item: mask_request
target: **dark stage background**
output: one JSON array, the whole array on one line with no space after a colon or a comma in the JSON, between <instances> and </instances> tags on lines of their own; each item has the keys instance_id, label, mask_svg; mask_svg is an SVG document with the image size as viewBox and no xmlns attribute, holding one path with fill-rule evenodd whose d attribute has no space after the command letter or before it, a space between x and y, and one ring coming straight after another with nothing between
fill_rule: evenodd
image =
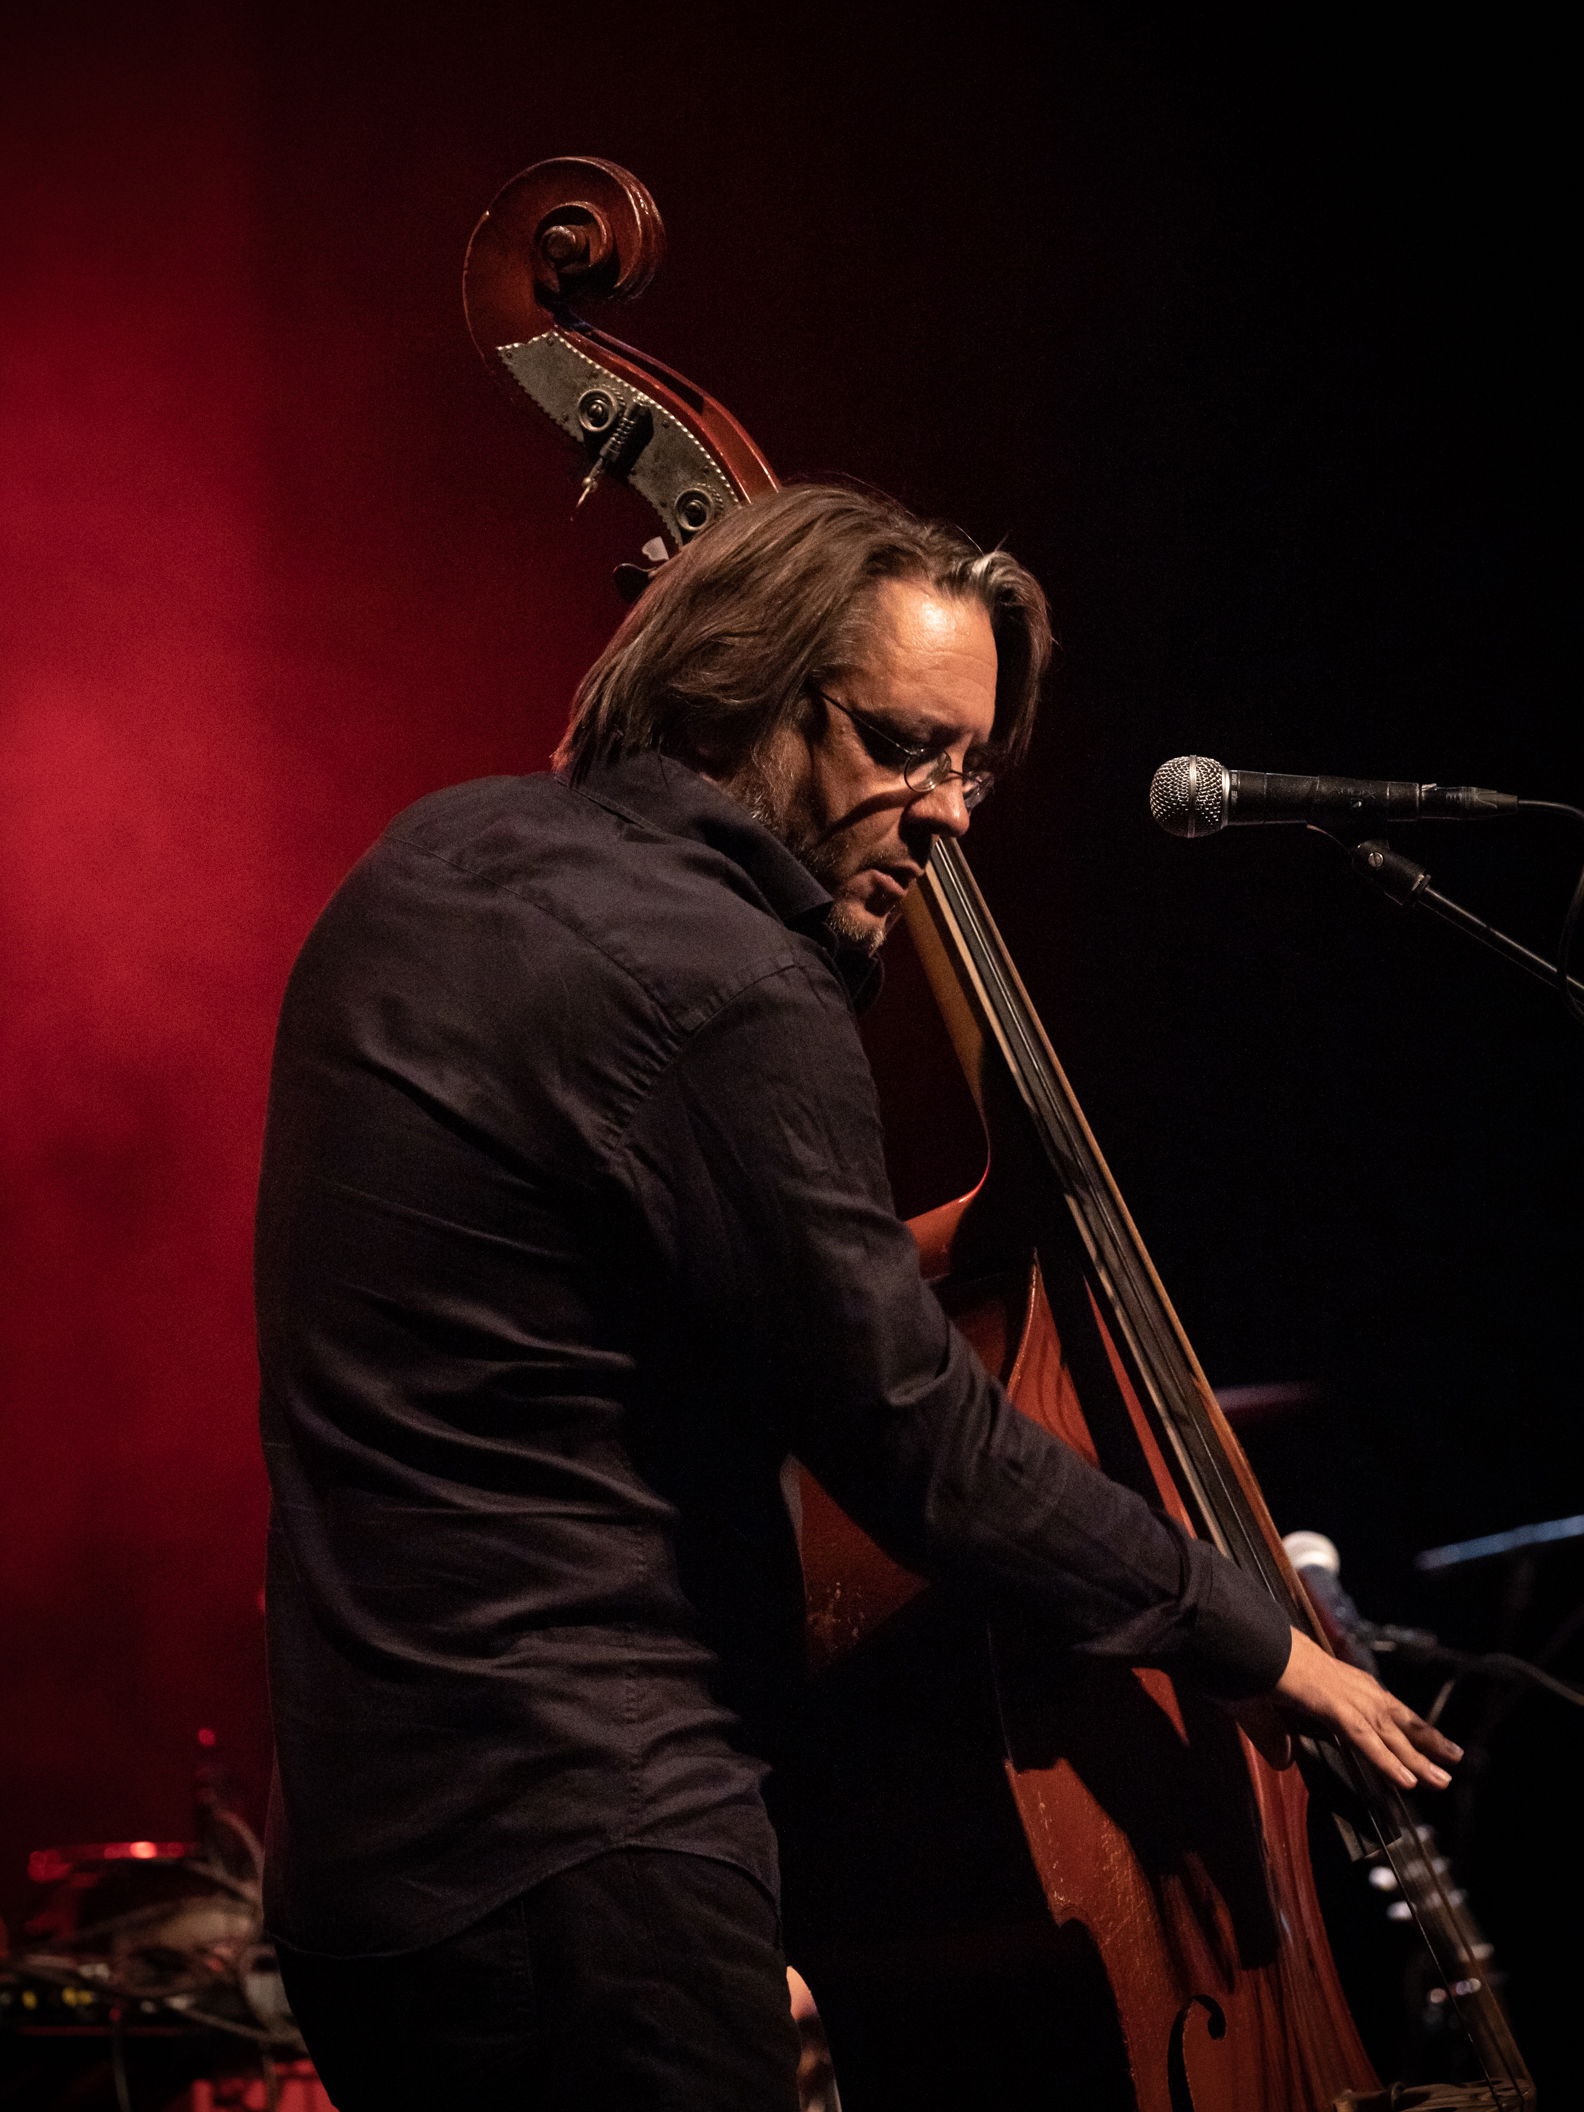
<instances>
[{"instance_id":1,"label":"dark stage background","mask_svg":"<svg viewBox=\"0 0 1584 2112\"><path fill-rule=\"evenodd\" d=\"M1549 993L1364 893L1317 837L1266 829L1184 846L1151 828L1143 795L1159 760L1195 748L1246 766L1469 781L1578 801L1581 784L1550 588L1562 494L1561 62L1530 18L1290 12L1257 28L1220 10L979 7L950 33L905 10L362 8L331 4L50 11L8 51L7 170L4 1098L7 1682L0 1896L13 1923L28 1911L25 1852L41 1843L182 1833L195 1728L213 1727L255 1812L265 1758L257 1599L264 1500L252 1429L248 1225L273 1014L294 949L341 872L398 807L440 782L543 764L573 681L619 614L607 574L649 530L615 503L574 524L559 446L495 396L464 334L457 285L469 228L500 182L548 152L596 152L636 169L668 217L673 256L643 310L613 321L737 408L784 475L852 472L1016 549L1048 583L1066 652L1032 765L975 826L975 864L1214 1382L1306 1388L1300 1405L1246 1433L1281 1525L1330 1531L1365 1610L1535 1652L1583 1596L1577 1548L1548 1555L1503 1631L1504 1569L1432 1594L1413 1578L1418 1548L1582 1510L1575 1435L1582 1045ZM1564 1974L1538 1923L1577 1892L1579 1735L1563 1704L1530 1699L1505 1717L1454 1822L1537 2066L1557 2061ZM1549 953L1583 841L1546 819L1409 836L1438 879ZM1482 1689L1448 1719L1477 1731Z\"/></svg>"}]
</instances>

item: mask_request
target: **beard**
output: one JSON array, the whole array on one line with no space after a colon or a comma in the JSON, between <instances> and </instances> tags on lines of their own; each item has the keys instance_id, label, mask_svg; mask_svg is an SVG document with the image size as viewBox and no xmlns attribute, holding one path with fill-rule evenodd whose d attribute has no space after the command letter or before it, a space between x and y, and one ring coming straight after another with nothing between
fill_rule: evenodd
<instances>
[{"instance_id":1,"label":"beard","mask_svg":"<svg viewBox=\"0 0 1584 2112\"><path fill-rule=\"evenodd\" d=\"M793 772L784 748L779 752L753 754L722 784L764 828L777 838L833 896L827 926L843 942L875 956L884 944L894 917L878 929L845 901L839 892L848 877L840 844L824 838L810 816L799 813Z\"/></svg>"},{"instance_id":2,"label":"beard","mask_svg":"<svg viewBox=\"0 0 1584 2112\"><path fill-rule=\"evenodd\" d=\"M885 943L900 911L900 907L891 913L879 925L852 908L835 890L840 878L820 872L816 855L796 850L795 846L789 845L821 882L832 890L832 905L827 918L828 927L844 944L859 948L871 957L877 956Z\"/></svg>"}]
</instances>

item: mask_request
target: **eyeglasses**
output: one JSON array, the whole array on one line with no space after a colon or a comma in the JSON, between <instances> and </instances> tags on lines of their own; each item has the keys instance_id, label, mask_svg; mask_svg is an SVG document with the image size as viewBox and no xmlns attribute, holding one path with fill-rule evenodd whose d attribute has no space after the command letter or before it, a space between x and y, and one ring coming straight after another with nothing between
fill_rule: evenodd
<instances>
[{"instance_id":1,"label":"eyeglasses","mask_svg":"<svg viewBox=\"0 0 1584 2112\"><path fill-rule=\"evenodd\" d=\"M811 693L827 706L836 709L854 723L870 756L881 767L896 770L911 793L919 796L934 791L959 778L964 806L971 812L988 796L995 783L994 773L987 770L959 770L951 764L949 749L910 746L874 720L811 684Z\"/></svg>"}]
</instances>

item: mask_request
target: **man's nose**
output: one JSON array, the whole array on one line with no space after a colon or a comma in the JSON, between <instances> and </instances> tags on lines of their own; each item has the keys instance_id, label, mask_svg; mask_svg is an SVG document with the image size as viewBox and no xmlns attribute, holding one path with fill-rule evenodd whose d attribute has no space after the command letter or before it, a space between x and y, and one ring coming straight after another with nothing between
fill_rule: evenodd
<instances>
[{"instance_id":1,"label":"man's nose","mask_svg":"<svg viewBox=\"0 0 1584 2112\"><path fill-rule=\"evenodd\" d=\"M964 798L964 778L959 774L954 774L935 787L914 797L909 803L908 810L910 816L926 825L935 833L959 837L966 835L972 816Z\"/></svg>"}]
</instances>

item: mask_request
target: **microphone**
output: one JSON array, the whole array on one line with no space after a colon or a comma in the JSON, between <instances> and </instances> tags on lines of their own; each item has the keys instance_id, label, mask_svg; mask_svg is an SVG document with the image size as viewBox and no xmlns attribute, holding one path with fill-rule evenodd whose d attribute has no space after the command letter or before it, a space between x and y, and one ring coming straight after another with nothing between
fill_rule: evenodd
<instances>
[{"instance_id":1,"label":"microphone","mask_svg":"<svg viewBox=\"0 0 1584 2112\"><path fill-rule=\"evenodd\" d=\"M1370 1642L1371 1630L1340 1580L1340 1555L1330 1538L1316 1531L1297 1531L1284 1536L1282 1545L1310 1601L1320 1626L1337 1655L1373 1673L1377 1668Z\"/></svg>"},{"instance_id":2,"label":"microphone","mask_svg":"<svg viewBox=\"0 0 1584 2112\"><path fill-rule=\"evenodd\" d=\"M1385 819L1466 818L1512 812L1521 804L1517 796L1477 787L1232 770L1208 756L1181 756L1165 762L1155 773L1148 793L1151 817L1168 833L1189 839L1218 832L1228 826L1261 823L1317 824Z\"/></svg>"}]
</instances>

